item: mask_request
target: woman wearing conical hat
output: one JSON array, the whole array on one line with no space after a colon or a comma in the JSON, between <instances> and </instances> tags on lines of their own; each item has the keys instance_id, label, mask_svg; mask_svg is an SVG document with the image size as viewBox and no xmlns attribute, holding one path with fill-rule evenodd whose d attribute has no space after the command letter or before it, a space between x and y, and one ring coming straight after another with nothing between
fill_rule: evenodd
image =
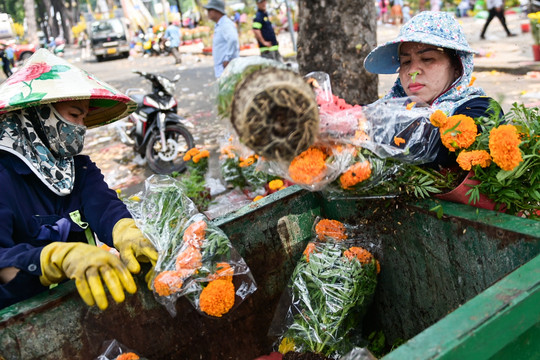
<instances>
[{"instance_id":1,"label":"woman wearing conical hat","mask_svg":"<svg viewBox=\"0 0 540 360\"><path fill-rule=\"evenodd\" d=\"M125 300L125 292L135 293L136 286L131 274L140 272L139 261L156 263L158 253L136 226L129 212L113 190L109 189L100 171L87 155L79 155L83 148L86 129L109 123L124 117L136 109L136 104L129 98L112 87L41 48L23 66L0 86L0 184L2 191L0 202L0 309L44 291L51 285L70 279L75 280L78 291L85 303L104 309L108 306L105 285L116 302ZM95 246L94 232L102 242L120 251L120 259L109 252Z\"/></svg>"}]
</instances>

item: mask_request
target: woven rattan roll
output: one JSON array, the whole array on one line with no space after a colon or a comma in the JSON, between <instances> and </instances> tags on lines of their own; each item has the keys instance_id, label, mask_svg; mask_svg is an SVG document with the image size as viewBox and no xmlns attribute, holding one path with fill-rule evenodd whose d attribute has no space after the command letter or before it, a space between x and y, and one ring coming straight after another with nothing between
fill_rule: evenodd
<instances>
[{"instance_id":1,"label":"woven rattan roll","mask_svg":"<svg viewBox=\"0 0 540 360\"><path fill-rule=\"evenodd\" d=\"M301 76L291 71L269 67L257 71L249 75L237 85L232 104L231 121L241 141L259 155L271 160L278 160L290 161L296 156L310 147L316 140L319 129L319 115L314 92Z\"/></svg>"}]
</instances>

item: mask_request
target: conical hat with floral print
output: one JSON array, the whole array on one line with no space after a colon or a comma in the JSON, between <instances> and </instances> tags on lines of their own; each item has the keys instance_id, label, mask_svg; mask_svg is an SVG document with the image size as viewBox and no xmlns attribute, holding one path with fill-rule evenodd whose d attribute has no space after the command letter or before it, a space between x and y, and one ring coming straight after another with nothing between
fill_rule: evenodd
<instances>
[{"instance_id":1,"label":"conical hat with floral print","mask_svg":"<svg viewBox=\"0 0 540 360\"><path fill-rule=\"evenodd\" d=\"M23 66L0 85L0 114L24 108L63 101L90 99L90 108L84 124L90 128L110 123L127 116L136 109L136 103L130 98L116 89L83 70L54 55L46 49L38 49L27 61Z\"/></svg>"}]
</instances>

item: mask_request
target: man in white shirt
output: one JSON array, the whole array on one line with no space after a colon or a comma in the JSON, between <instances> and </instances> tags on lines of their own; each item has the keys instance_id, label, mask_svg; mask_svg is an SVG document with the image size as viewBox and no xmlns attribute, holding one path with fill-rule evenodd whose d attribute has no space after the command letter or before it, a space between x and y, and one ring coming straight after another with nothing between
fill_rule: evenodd
<instances>
[{"instance_id":1,"label":"man in white shirt","mask_svg":"<svg viewBox=\"0 0 540 360\"><path fill-rule=\"evenodd\" d=\"M486 4L489 11L489 15L483 28L482 32L480 36L481 39L485 39L485 33L489 24L493 19L494 17L498 17L508 37L515 36L517 34L512 34L507 27L504 12L504 0L487 0Z\"/></svg>"}]
</instances>

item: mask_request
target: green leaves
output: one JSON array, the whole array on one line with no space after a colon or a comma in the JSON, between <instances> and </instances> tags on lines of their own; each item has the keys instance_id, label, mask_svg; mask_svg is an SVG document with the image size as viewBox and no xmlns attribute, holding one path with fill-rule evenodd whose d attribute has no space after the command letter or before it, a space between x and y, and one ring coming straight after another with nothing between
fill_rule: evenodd
<instances>
[{"instance_id":1,"label":"green leaves","mask_svg":"<svg viewBox=\"0 0 540 360\"><path fill-rule=\"evenodd\" d=\"M291 278L290 288L292 303L289 314L290 323L286 332L283 336L294 340L296 350L320 353L327 356L348 348L349 341L347 336L352 328L358 324L372 295L375 290L377 273L375 260L371 263L363 265L356 259L351 260L343 256L343 252L351 246L352 242L329 243L317 243L307 262L304 256L297 266Z\"/></svg>"}]
</instances>

